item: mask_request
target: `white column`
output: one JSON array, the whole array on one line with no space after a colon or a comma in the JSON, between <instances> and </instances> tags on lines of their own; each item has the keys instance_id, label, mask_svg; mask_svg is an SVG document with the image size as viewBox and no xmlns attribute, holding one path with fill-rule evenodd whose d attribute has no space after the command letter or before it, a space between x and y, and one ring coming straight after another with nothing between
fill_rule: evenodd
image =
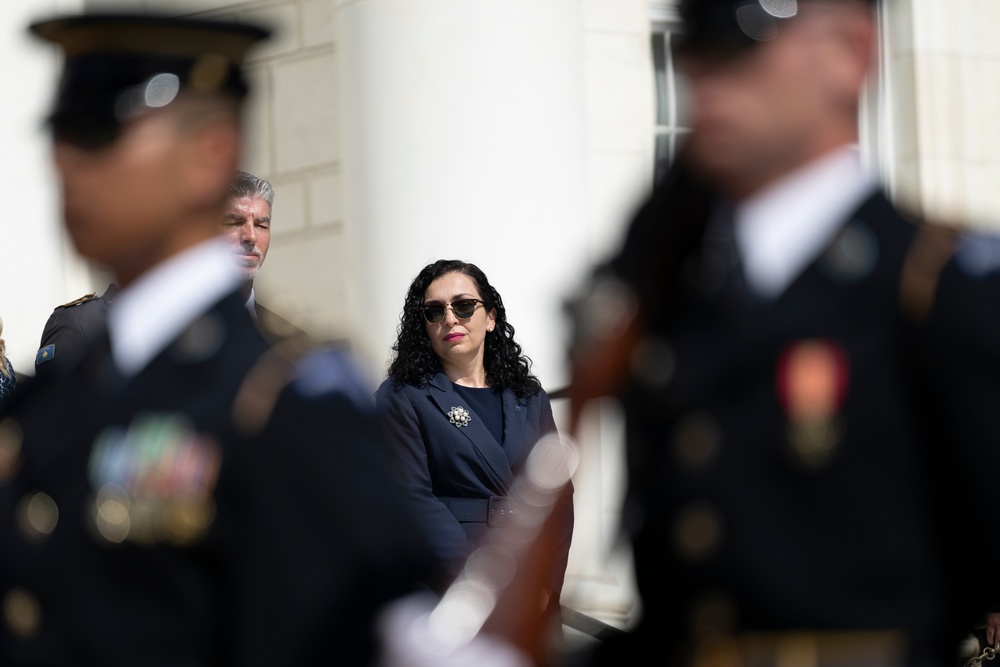
<instances>
[{"instance_id":1,"label":"white column","mask_svg":"<svg viewBox=\"0 0 1000 667\"><path fill-rule=\"evenodd\" d=\"M1000 47L995 37L1000 25L1000 4L993 2L956 3L945 0L885 0L884 5L885 25L889 39L886 58L892 73L890 95L895 168L898 198L907 206L947 223L1000 230L1000 191L996 187L1000 174L1000 132L996 119L1000 96L996 82L1000 72Z\"/></svg>"},{"instance_id":2,"label":"white column","mask_svg":"<svg viewBox=\"0 0 1000 667\"><path fill-rule=\"evenodd\" d=\"M349 298L352 336L362 354L383 374L408 284L424 265L440 258L458 258L480 265L503 298L518 338L544 385L553 390L564 381L565 320L560 305L582 267L587 208L587 142L584 102L584 58L579 1L567 0L360 0L341 5L337 19L341 90L345 227L349 238L352 284Z\"/></svg>"}]
</instances>

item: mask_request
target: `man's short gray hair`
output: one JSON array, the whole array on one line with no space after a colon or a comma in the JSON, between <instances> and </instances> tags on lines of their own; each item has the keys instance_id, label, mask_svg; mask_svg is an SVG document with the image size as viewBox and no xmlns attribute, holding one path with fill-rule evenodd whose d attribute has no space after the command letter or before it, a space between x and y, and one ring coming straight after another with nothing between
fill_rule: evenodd
<instances>
[{"instance_id":1,"label":"man's short gray hair","mask_svg":"<svg viewBox=\"0 0 1000 667\"><path fill-rule=\"evenodd\" d=\"M249 196L256 197L263 199L268 203L269 210L273 207L274 193L272 186L269 182L245 171L237 171L233 182L230 188L229 193L230 198L237 198Z\"/></svg>"}]
</instances>

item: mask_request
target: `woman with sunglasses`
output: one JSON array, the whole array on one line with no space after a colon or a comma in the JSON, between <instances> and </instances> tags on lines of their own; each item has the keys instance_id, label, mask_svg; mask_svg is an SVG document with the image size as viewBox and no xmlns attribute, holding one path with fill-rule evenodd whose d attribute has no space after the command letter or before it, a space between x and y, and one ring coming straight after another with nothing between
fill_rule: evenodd
<instances>
[{"instance_id":1,"label":"woman with sunglasses","mask_svg":"<svg viewBox=\"0 0 1000 667\"><path fill-rule=\"evenodd\" d=\"M406 296L387 378L376 393L376 402L388 432L397 468L440 565L440 579L429 583L438 590L452 580L473 550L484 542L492 528L509 518L516 502L508 495L532 448L542 436L557 431L549 400L516 341L500 296L479 267L459 260L440 260L423 268L412 282ZM572 499L568 494L560 510L555 565L549 575L543 603L549 613L557 614L573 527Z\"/></svg>"}]
</instances>

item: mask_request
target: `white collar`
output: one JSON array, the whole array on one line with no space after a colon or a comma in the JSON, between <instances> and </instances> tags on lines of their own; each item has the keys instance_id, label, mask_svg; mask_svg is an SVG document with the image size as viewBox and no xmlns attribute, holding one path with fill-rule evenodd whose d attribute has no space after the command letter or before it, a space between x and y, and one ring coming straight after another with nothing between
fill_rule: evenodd
<instances>
[{"instance_id":1,"label":"white collar","mask_svg":"<svg viewBox=\"0 0 1000 667\"><path fill-rule=\"evenodd\" d=\"M251 292L245 303L245 306L253 317L256 319L255 298L255 292L253 287L251 287Z\"/></svg>"},{"instance_id":2,"label":"white collar","mask_svg":"<svg viewBox=\"0 0 1000 667\"><path fill-rule=\"evenodd\" d=\"M778 297L819 254L843 222L875 189L876 183L864 170L856 147L845 146L797 170L735 207L735 237L747 284L757 295L771 299Z\"/></svg>"},{"instance_id":3,"label":"white collar","mask_svg":"<svg viewBox=\"0 0 1000 667\"><path fill-rule=\"evenodd\" d=\"M119 292L108 309L108 325L113 359L119 371L126 376L135 376L199 315L228 293L236 289L239 279L232 267L231 250L227 239L219 237L206 241L173 256L148 270L135 281Z\"/></svg>"}]
</instances>

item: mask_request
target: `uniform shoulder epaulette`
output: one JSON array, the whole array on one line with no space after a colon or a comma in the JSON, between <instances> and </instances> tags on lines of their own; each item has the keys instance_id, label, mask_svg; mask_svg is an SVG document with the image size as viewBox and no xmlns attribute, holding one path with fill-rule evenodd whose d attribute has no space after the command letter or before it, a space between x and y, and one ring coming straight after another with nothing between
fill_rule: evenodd
<instances>
[{"instance_id":1,"label":"uniform shoulder epaulette","mask_svg":"<svg viewBox=\"0 0 1000 667\"><path fill-rule=\"evenodd\" d=\"M100 298L96 292L87 294L74 300L61 305L56 307L61 308L67 308L84 304L97 299Z\"/></svg>"},{"instance_id":2,"label":"uniform shoulder epaulette","mask_svg":"<svg viewBox=\"0 0 1000 667\"><path fill-rule=\"evenodd\" d=\"M231 411L234 426L245 435L257 434L268 421L280 393L294 378L295 366L306 350L293 339L273 346L256 361L244 378L234 400Z\"/></svg>"},{"instance_id":3,"label":"uniform shoulder epaulette","mask_svg":"<svg viewBox=\"0 0 1000 667\"><path fill-rule=\"evenodd\" d=\"M974 231L970 230L959 238L955 254L956 263L965 275L973 279L981 279L1000 272L1000 236L994 232Z\"/></svg>"},{"instance_id":4,"label":"uniform shoulder epaulette","mask_svg":"<svg viewBox=\"0 0 1000 667\"><path fill-rule=\"evenodd\" d=\"M955 253L956 245L960 235L960 230L954 226L929 222L925 222L919 226L917 234L907 253L900 282L900 303L904 313L917 324L924 322L931 310L942 270Z\"/></svg>"},{"instance_id":5,"label":"uniform shoulder epaulette","mask_svg":"<svg viewBox=\"0 0 1000 667\"><path fill-rule=\"evenodd\" d=\"M362 410L369 408L365 382L359 366L344 344L333 342L323 346L308 345L301 339L290 339L272 347L262 355L246 375L234 399L231 411L234 426L245 435L257 434L268 422L280 394L290 385L300 396L311 399L330 394L338 394L347 398Z\"/></svg>"}]
</instances>

